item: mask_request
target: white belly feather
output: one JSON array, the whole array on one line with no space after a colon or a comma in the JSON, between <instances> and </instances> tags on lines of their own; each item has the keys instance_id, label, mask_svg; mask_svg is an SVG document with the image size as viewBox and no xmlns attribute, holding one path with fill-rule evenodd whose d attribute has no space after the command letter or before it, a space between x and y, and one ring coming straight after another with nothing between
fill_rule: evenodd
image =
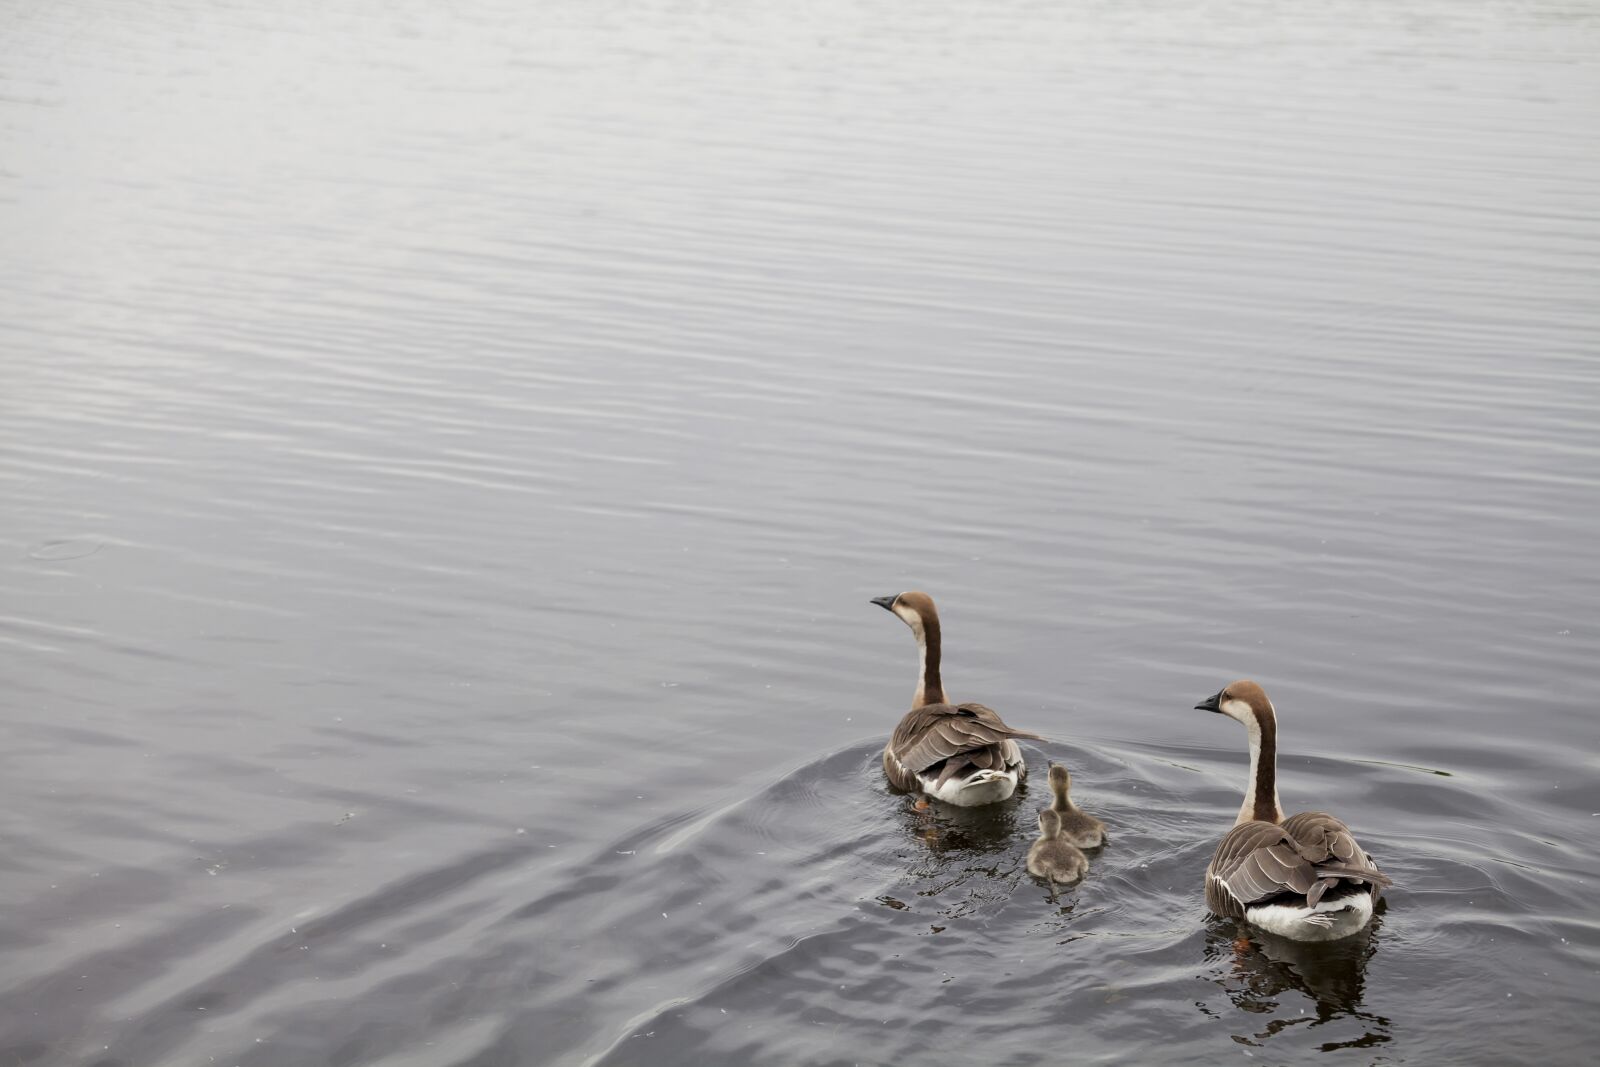
<instances>
[{"instance_id":1,"label":"white belly feather","mask_svg":"<svg viewBox=\"0 0 1600 1067\"><path fill-rule=\"evenodd\" d=\"M1324 900L1313 907L1272 903L1247 907L1245 913L1247 921L1267 932L1298 941L1332 941L1355 934L1365 927L1373 914L1373 899L1369 893L1356 893L1332 901Z\"/></svg>"},{"instance_id":2,"label":"white belly feather","mask_svg":"<svg viewBox=\"0 0 1600 1067\"><path fill-rule=\"evenodd\" d=\"M937 776L919 775L918 780L924 792L936 799L957 806L981 806L1006 800L1013 796L1020 776L1015 768L1003 771L981 770L964 779L950 779L940 785L937 780Z\"/></svg>"}]
</instances>

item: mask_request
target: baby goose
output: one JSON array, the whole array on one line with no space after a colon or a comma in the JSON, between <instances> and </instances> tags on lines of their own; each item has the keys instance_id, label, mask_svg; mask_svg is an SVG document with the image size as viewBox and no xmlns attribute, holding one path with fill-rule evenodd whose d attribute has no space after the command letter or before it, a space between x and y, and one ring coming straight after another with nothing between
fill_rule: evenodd
<instances>
[{"instance_id":1,"label":"baby goose","mask_svg":"<svg viewBox=\"0 0 1600 1067\"><path fill-rule=\"evenodd\" d=\"M1204 879L1207 908L1220 917L1242 919L1266 931L1297 941L1330 941L1356 934L1370 922L1383 888L1393 884L1357 842L1345 823L1320 810L1284 818L1276 787L1277 722L1274 707L1258 683L1240 679L1196 705L1197 709L1226 715L1246 726L1249 747L1250 773L1243 803L1233 826L1220 840Z\"/></svg>"},{"instance_id":2,"label":"baby goose","mask_svg":"<svg viewBox=\"0 0 1600 1067\"><path fill-rule=\"evenodd\" d=\"M1082 811L1069 799L1070 775L1067 768L1063 764L1051 763L1049 767L1048 782L1054 798L1050 810L1058 815L1063 839L1080 849L1092 849L1101 847L1105 842L1103 821Z\"/></svg>"},{"instance_id":3,"label":"baby goose","mask_svg":"<svg viewBox=\"0 0 1600 1067\"><path fill-rule=\"evenodd\" d=\"M918 640L921 663L911 709L904 715L885 747L881 761L892 788L904 792L919 792L957 806L979 806L1008 800L1028 770L1016 738L1040 740L1039 735L1008 726L994 710L978 703L948 704L940 675L941 633L939 617L931 596L917 590L872 600L905 622Z\"/></svg>"},{"instance_id":4,"label":"baby goose","mask_svg":"<svg viewBox=\"0 0 1600 1067\"><path fill-rule=\"evenodd\" d=\"M1058 885L1071 884L1081 879L1087 871L1088 861L1083 852L1062 836L1060 814L1051 809L1043 809L1038 814L1040 836L1031 847L1027 859L1027 870L1032 876L1049 881L1053 901Z\"/></svg>"}]
</instances>

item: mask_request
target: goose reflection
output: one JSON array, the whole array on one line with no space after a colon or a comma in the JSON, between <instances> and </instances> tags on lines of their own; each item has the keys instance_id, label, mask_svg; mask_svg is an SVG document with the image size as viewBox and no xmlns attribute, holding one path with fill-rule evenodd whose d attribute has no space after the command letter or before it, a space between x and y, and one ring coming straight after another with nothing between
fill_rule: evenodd
<instances>
[{"instance_id":1,"label":"goose reflection","mask_svg":"<svg viewBox=\"0 0 1600 1067\"><path fill-rule=\"evenodd\" d=\"M1367 961L1376 953L1376 935L1382 920L1376 917L1371 926L1357 935L1332 943L1300 942L1278 937L1233 921L1216 921L1207 928L1205 953L1209 977L1222 988L1234 1007L1253 1016L1269 1016L1258 1029L1235 1036L1245 1044L1258 1045L1293 1027L1316 1028L1348 1020L1359 1034L1345 1027L1319 1047L1323 1050L1378 1047L1392 1041L1390 1019L1362 1009ZM1315 1007L1280 1002L1295 992L1312 1001Z\"/></svg>"},{"instance_id":2,"label":"goose reflection","mask_svg":"<svg viewBox=\"0 0 1600 1067\"><path fill-rule=\"evenodd\" d=\"M1019 836L1025 836L1032 830L1033 810L1024 803L1005 803L976 807L960 807L907 798L901 810L901 819L909 837L935 855L950 856L970 855L977 856L1003 853L1016 845ZM1027 814L1027 830L1020 829L1022 822L1019 811Z\"/></svg>"},{"instance_id":3,"label":"goose reflection","mask_svg":"<svg viewBox=\"0 0 1600 1067\"><path fill-rule=\"evenodd\" d=\"M901 797L898 819L906 845L900 856L907 864L895 896L878 898L884 906L922 911L935 918L929 933L943 933L948 921L993 912L1010 902L1018 884L1027 879L1024 861L1028 833L1021 828L1024 816L1032 823L1033 808L1015 801L965 808L933 803L918 803L911 797Z\"/></svg>"}]
</instances>

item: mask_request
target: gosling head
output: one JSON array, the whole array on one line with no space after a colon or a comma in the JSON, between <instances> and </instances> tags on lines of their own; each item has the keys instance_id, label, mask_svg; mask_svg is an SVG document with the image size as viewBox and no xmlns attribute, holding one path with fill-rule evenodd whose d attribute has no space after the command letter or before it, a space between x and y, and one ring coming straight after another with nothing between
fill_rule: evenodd
<instances>
[{"instance_id":1,"label":"gosling head","mask_svg":"<svg viewBox=\"0 0 1600 1067\"><path fill-rule=\"evenodd\" d=\"M1043 809L1038 812L1038 822L1040 830L1041 838L1048 839L1056 837L1061 832L1060 814L1051 809Z\"/></svg>"},{"instance_id":2,"label":"gosling head","mask_svg":"<svg viewBox=\"0 0 1600 1067\"><path fill-rule=\"evenodd\" d=\"M919 639L923 638L927 630L937 626L937 613L932 599L928 594L918 591L907 591L897 595L875 598L871 602L892 612L908 625Z\"/></svg>"},{"instance_id":3,"label":"gosling head","mask_svg":"<svg viewBox=\"0 0 1600 1067\"><path fill-rule=\"evenodd\" d=\"M1274 717L1274 710L1263 689L1254 681L1246 679L1233 682L1217 693L1195 705L1195 709L1224 714L1247 725L1258 723L1262 717Z\"/></svg>"},{"instance_id":4,"label":"gosling head","mask_svg":"<svg viewBox=\"0 0 1600 1067\"><path fill-rule=\"evenodd\" d=\"M1052 792L1059 796L1066 796L1070 789L1070 773L1064 765L1056 763L1050 763L1048 774L1048 783Z\"/></svg>"}]
</instances>

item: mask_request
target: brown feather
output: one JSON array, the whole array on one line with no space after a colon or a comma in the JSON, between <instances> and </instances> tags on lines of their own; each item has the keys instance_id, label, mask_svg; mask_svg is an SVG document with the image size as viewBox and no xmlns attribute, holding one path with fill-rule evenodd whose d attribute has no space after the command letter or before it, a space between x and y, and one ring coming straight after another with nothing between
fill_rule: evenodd
<instances>
[{"instance_id":1,"label":"brown feather","mask_svg":"<svg viewBox=\"0 0 1600 1067\"><path fill-rule=\"evenodd\" d=\"M1018 738L1043 740L1038 734L1009 727L994 710L978 703L957 704L928 704L908 711L896 728L884 750L883 765L892 786L902 791L917 791L920 787L916 776L943 762L940 782L950 779L965 769L967 775L978 769L1000 770L1013 765L1023 769L1020 749L1013 741Z\"/></svg>"},{"instance_id":2,"label":"brown feather","mask_svg":"<svg viewBox=\"0 0 1600 1067\"><path fill-rule=\"evenodd\" d=\"M1304 894L1308 904L1315 904L1333 886L1342 881L1368 886L1375 899L1391 881L1361 849L1346 826L1333 816L1318 811L1292 816L1281 825L1256 820L1235 825L1219 844L1206 875L1207 908L1221 917L1243 918L1246 906L1284 894Z\"/></svg>"}]
</instances>

